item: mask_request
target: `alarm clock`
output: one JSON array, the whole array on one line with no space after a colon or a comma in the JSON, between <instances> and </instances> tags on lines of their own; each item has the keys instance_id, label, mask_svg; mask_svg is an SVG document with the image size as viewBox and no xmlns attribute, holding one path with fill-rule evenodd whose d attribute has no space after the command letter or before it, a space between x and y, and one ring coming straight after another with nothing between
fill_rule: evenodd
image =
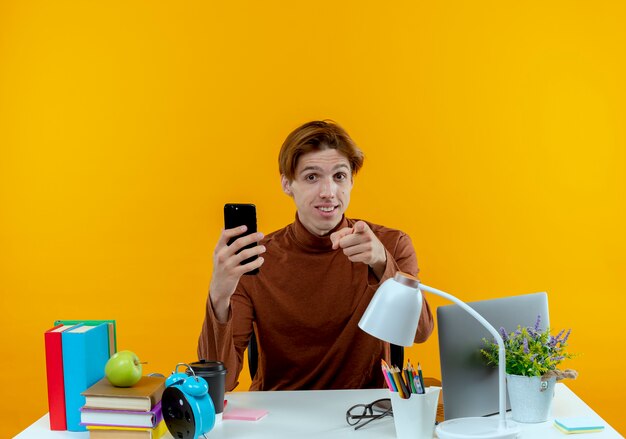
<instances>
[{"instance_id":1,"label":"alarm clock","mask_svg":"<svg viewBox=\"0 0 626 439\"><path fill-rule=\"evenodd\" d=\"M197 376L191 367L185 363L178 363L170 376L166 379L165 386L161 401L163 418L170 433L175 439L197 439L212 430L215 424L215 409L212 401L208 393L208 384L204 378ZM183 372L178 372L178 366L187 366L187 372L191 371L191 376Z\"/></svg>"}]
</instances>

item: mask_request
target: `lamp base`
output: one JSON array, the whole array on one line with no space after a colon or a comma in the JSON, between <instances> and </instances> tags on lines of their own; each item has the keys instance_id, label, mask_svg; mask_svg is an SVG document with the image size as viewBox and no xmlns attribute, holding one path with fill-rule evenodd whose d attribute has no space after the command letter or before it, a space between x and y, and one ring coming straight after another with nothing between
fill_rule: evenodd
<instances>
[{"instance_id":1,"label":"lamp base","mask_svg":"<svg viewBox=\"0 0 626 439\"><path fill-rule=\"evenodd\" d=\"M477 438L486 439L513 439L518 437L521 431L519 427L515 422L508 420L501 424L500 417L468 417L448 420L440 424L436 427L436 431L438 439L473 439Z\"/></svg>"}]
</instances>

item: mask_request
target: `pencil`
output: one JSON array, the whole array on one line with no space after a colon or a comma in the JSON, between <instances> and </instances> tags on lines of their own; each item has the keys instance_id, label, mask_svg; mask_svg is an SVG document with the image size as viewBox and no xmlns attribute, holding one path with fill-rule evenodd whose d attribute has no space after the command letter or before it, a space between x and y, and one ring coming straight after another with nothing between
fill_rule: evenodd
<instances>
[{"instance_id":1,"label":"pencil","mask_svg":"<svg viewBox=\"0 0 626 439\"><path fill-rule=\"evenodd\" d=\"M421 386L421 384L418 376L415 376L413 380L413 382L416 388L418 394L423 394L425 393Z\"/></svg>"},{"instance_id":2,"label":"pencil","mask_svg":"<svg viewBox=\"0 0 626 439\"><path fill-rule=\"evenodd\" d=\"M384 369L389 380L395 392L396 391L397 391L392 375L392 370L388 363L383 359L381 357L381 364Z\"/></svg>"},{"instance_id":3,"label":"pencil","mask_svg":"<svg viewBox=\"0 0 626 439\"><path fill-rule=\"evenodd\" d=\"M397 388L391 371L387 369L386 373L390 383L394 392L398 392L398 388Z\"/></svg>"},{"instance_id":4,"label":"pencil","mask_svg":"<svg viewBox=\"0 0 626 439\"><path fill-rule=\"evenodd\" d=\"M408 376L408 380L410 384L412 392L413 394L419 393L416 388L415 385L414 381L415 373L410 364L409 362L407 369Z\"/></svg>"},{"instance_id":5,"label":"pencil","mask_svg":"<svg viewBox=\"0 0 626 439\"><path fill-rule=\"evenodd\" d=\"M415 384L414 379L416 375L416 372L409 358L407 361L407 369L409 370L411 378L411 383L415 392L416 393L420 393L419 389Z\"/></svg>"},{"instance_id":6,"label":"pencil","mask_svg":"<svg viewBox=\"0 0 626 439\"><path fill-rule=\"evenodd\" d=\"M425 389L422 372L421 366L419 362L418 363L418 375L421 386L423 390L423 393L425 393Z\"/></svg>"},{"instance_id":7,"label":"pencil","mask_svg":"<svg viewBox=\"0 0 626 439\"><path fill-rule=\"evenodd\" d=\"M384 360L381 360L381 367L384 378L387 385L390 391L395 391L390 380L387 369L386 369Z\"/></svg>"},{"instance_id":8,"label":"pencil","mask_svg":"<svg viewBox=\"0 0 626 439\"><path fill-rule=\"evenodd\" d=\"M393 368L395 369L391 369L391 373L394 381L396 385L397 391L400 397L400 398L404 398L404 396L401 383L401 378L400 378L398 373L397 372L397 367Z\"/></svg>"},{"instance_id":9,"label":"pencil","mask_svg":"<svg viewBox=\"0 0 626 439\"><path fill-rule=\"evenodd\" d=\"M405 380L405 384L408 390L409 394L416 393L415 390L414 386L412 383L411 375L409 370L405 367L403 370Z\"/></svg>"},{"instance_id":10,"label":"pencil","mask_svg":"<svg viewBox=\"0 0 626 439\"><path fill-rule=\"evenodd\" d=\"M400 369L399 369L396 365L394 370L398 379L402 393L400 394L401 398L406 399L410 397L410 394L404 382Z\"/></svg>"}]
</instances>

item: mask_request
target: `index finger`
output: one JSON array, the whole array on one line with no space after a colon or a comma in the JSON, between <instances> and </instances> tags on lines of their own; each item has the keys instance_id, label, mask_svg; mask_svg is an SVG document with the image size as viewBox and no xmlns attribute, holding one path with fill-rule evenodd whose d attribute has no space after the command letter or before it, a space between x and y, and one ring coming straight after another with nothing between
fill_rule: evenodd
<instances>
[{"instance_id":1,"label":"index finger","mask_svg":"<svg viewBox=\"0 0 626 439\"><path fill-rule=\"evenodd\" d=\"M369 226L363 221L359 221L355 223L353 227L354 233L363 233L369 230Z\"/></svg>"},{"instance_id":2,"label":"index finger","mask_svg":"<svg viewBox=\"0 0 626 439\"><path fill-rule=\"evenodd\" d=\"M333 245L332 246L333 249L337 249L339 244L339 241L345 236L352 234L354 230L353 229L352 227L346 227L344 228L339 230L331 234L330 237L331 241Z\"/></svg>"},{"instance_id":3,"label":"index finger","mask_svg":"<svg viewBox=\"0 0 626 439\"><path fill-rule=\"evenodd\" d=\"M241 226L229 229L223 229L218 242L218 246L223 246L227 245L227 244L230 239L240 235L246 232L247 226L243 225Z\"/></svg>"}]
</instances>

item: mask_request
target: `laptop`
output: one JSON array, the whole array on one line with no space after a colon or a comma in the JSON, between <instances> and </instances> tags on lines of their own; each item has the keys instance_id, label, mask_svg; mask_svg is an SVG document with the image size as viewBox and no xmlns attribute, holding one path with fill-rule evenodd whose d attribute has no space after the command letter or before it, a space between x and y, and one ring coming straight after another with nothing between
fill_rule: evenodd
<instances>
[{"instance_id":1,"label":"laptop","mask_svg":"<svg viewBox=\"0 0 626 439\"><path fill-rule=\"evenodd\" d=\"M492 335L476 320L457 305L448 305L437 308L439 345L444 406L444 416L446 420L462 417L486 416L498 413L499 409L498 392L498 369L487 365L480 352L484 345L483 339L492 340ZM546 292L528 294L466 303L480 314L498 331L503 326L508 334L517 329L517 325L526 326L534 326L538 315L541 315L540 329L549 328L548 300ZM511 407L507 397L507 411Z\"/></svg>"}]
</instances>

